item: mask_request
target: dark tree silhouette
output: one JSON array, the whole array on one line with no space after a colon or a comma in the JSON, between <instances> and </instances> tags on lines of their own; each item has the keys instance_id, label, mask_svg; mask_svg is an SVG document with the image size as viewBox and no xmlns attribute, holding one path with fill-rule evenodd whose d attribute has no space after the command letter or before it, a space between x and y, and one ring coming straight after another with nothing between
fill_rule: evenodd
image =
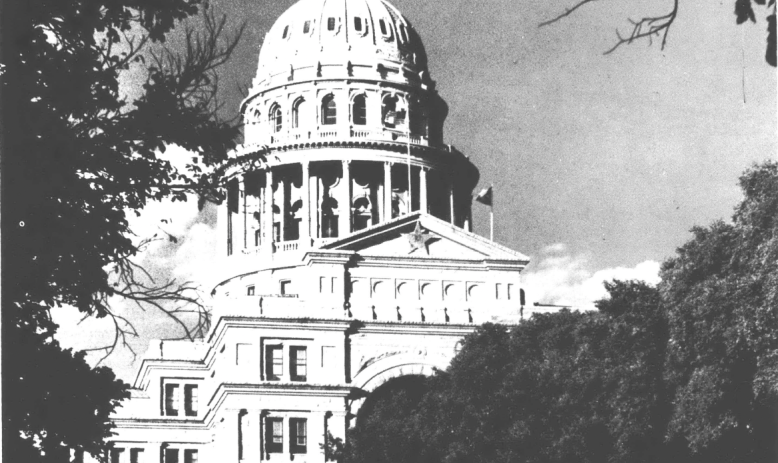
<instances>
[{"instance_id":1,"label":"dark tree silhouette","mask_svg":"<svg viewBox=\"0 0 778 463\"><path fill-rule=\"evenodd\" d=\"M48 312L64 305L74 306L86 316L111 317L117 330L112 345L97 347L107 354L136 332L131 322L112 309L110 302L120 298L164 312L182 326L182 337L192 339L205 331L210 318L193 286L188 282L156 281L133 258L149 240L132 235L126 214L138 213L149 202L163 199L184 200L192 191L204 198L220 198L215 187L216 167L223 163L240 130L234 123L220 118L216 69L231 56L243 29L228 38L224 20L196 0L34 0L2 4L2 67L2 215L4 411L4 439L6 455L24 461L68 461L65 456L71 449L99 455L110 426L106 420L116 401L126 396L123 385L105 368L89 369L82 355L63 350L53 337L57 327L50 322ZM172 143L194 153L180 170L159 155ZM166 38L178 23L176 46L166 45ZM128 84L140 79L140 88L127 90ZM186 18L202 22L197 28ZM93 412L85 416L79 409Z\"/></svg>"},{"instance_id":2,"label":"dark tree silhouette","mask_svg":"<svg viewBox=\"0 0 778 463\"><path fill-rule=\"evenodd\" d=\"M669 462L687 463L778 462L778 273L778 163L768 162L747 171L740 180L745 198L737 208L732 223L719 222L693 230L693 238L662 266L661 283L655 288L637 281L606 283L608 298L596 303L599 311L582 313L565 310L552 314L538 314L514 328L486 324L465 339L463 347L448 369L425 382L429 390L411 408L400 394L378 407L380 420L357 421L355 442L346 441L346 462L387 461L436 462L593 462L614 461L630 463Z\"/></svg>"},{"instance_id":3,"label":"dark tree silhouette","mask_svg":"<svg viewBox=\"0 0 778 463\"><path fill-rule=\"evenodd\" d=\"M646 16L636 20L628 19L632 26L627 35L623 35L617 30L617 39L613 47L605 51L604 54L610 54L623 45L646 39L651 43L655 39L659 40L663 50L666 45L669 32L678 15L680 0L672 0L671 6L663 13L651 16ZM772 66L776 67L776 9L775 0L735 0L734 9L737 24L742 24L748 21L756 24L756 15L754 11L753 4L763 8L768 14L766 18L767 26L766 48L765 59ZM580 0L560 14L539 24L539 27L547 26L555 23L572 14L585 5L596 2L598 0Z\"/></svg>"}]
</instances>

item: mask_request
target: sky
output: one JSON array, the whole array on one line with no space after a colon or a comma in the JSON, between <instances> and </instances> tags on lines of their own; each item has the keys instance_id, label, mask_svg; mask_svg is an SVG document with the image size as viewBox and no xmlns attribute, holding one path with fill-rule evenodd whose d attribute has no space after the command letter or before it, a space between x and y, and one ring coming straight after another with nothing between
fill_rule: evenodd
<instances>
[{"instance_id":1,"label":"sky","mask_svg":"<svg viewBox=\"0 0 778 463\"><path fill-rule=\"evenodd\" d=\"M620 2L604 0L589 4L554 25L538 28L538 24L564 11L573 0L496 0L481 2L447 0L393 1L419 33L427 51L431 77L449 108L444 140L466 154L480 170L481 187L494 184L495 240L532 257L522 279L529 300L588 309L606 293L601 282L615 278L658 282L659 265L690 237L689 228L729 218L741 195L736 181L749 166L777 156L777 123L776 70L764 63L766 12L757 9L757 24L735 25L734 1L702 2L683 0L663 51L658 43L637 42L606 56L602 54L615 43L617 27L626 34L629 19L668 11L671 1ZM214 208L198 212L194 201L153 205L132 223L138 236L163 230L180 238L178 243L159 241L142 258L162 274L199 282L207 295L211 287L209 263L216 249ZM242 96L238 88L251 85L263 36L292 1L212 0L211 6L227 14L232 25L245 21L247 25L241 44L220 74L226 116L235 116ZM90 320L76 327L76 314L63 311L59 317L62 343L80 348L107 336L104 322ZM141 336L133 343L141 354L152 336L171 336L172 325L148 313L139 315ZM132 379L133 358L125 349L107 361L126 379ZM474 204L474 232L488 237L488 208Z\"/></svg>"}]
</instances>

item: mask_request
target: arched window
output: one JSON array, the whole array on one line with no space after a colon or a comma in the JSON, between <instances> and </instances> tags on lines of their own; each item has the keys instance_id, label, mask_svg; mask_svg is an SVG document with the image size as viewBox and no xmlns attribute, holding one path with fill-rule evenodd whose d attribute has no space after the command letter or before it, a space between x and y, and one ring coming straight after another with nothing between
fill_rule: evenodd
<instances>
[{"instance_id":1,"label":"arched window","mask_svg":"<svg viewBox=\"0 0 778 463\"><path fill-rule=\"evenodd\" d=\"M280 106L275 103L271 108L269 115L269 119L272 131L276 133L282 130L282 112Z\"/></svg>"},{"instance_id":2,"label":"arched window","mask_svg":"<svg viewBox=\"0 0 778 463\"><path fill-rule=\"evenodd\" d=\"M405 26L401 24L399 28L400 32L400 36L401 38L403 43L404 43L408 42L408 38Z\"/></svg>"},{"instance_id":3,"label":"arched window","mask_svg":"<svg viewBox=\"0 0 778 463\"><path fill-rule=\"evenodd\" d=\"M354 17L354 29L359 32L363 31L362 30L362 18L360 17Z\"/></svg>"},{"instance_id":4,"label":"arched window","mask_svg":"<svg viewBox=\"0 0 778 463\"><path fill-rule=\"evenodd\" d=\"M366 99L365 95L358 95L353 99L352 106L352 116L354 125L366 125Z\"/></svg>"},{"instance_id":5,"label":"arched window","mask_svg":"<svg viewBox=\"0 0 778 463\"><path fill-rule=\"evenodd\" d=\"M326 197L322 203L322 210L321 237L326 238L331 238L338 237L338 203L334 198Z\"/></svg>"},{"instance_id":6,"label":"arched window","mask_svg":"<svg viewBox=\"0 0 778 463\"><path fill-rule=\"evenodd\" d=\"M289 25L285 26L283 31L282 38L285 39L287 38L289 29Z\"/></svg>"},{"instance_id":7,"label":"arched window","mask_svg":"<svg viewBox=\"0 0 778 463\"><path fill-rule=\"evenodd\" d=\"M390 128L396 128L405 126L407 117L407 111L402 106L398 97L390 95L386 95L383 99L382 104L382 121L384 126Z\"/></svg>"},{"instance_id":8,"label":"arched window","mask_svg":"<svg viewBox=\"0 0 778 463\"><path fill-rule=\"evenodd\" d=\"M380 19L379 21L379 25L381 33L385 36L388 35L388 31L384 19Z\"/></svg>"},{"instance_id":9,"label":"arched window","mask_svg":"<svg viewBox=\"0 0 778 463\"><path fill-rule=\"evenodd\" d=\"M329 17L327 23L327 27L328 31L334 31L336 22L334 17Z\"/></svg>"},{"instance_id":10,"label":"arched window","mask_svg":"<svg viewBox=\"0 0 778 463\"><path fill-rule=\"evenodd\" d=\"M310 31L310 20L306 21L305 20L303 27L303 32L304 34L308 34Z\"/></svg>"},{"instance_id":11,"label":"arched window","mask_svg":"<svg viewBox=\"0 0 778 463\"><path fill-rule=\"evenodd\" d=\"M292 112L292 117L291 124L293 129L300 128L300 117L301 115L305 116L305 109L306 105L305 99L300 98L293 103Z\"/></svg>"},{"instance_id":12,"label":"arched window","mask_svg":"<svg viewBox=\"0 0 778 463\"><path fill-rule=\"evenodd\" d=\"M353 220L354 222L354 231L366 228L370 224L372 216L372 207L369 199L367 196L363 196L356 199L353 204L354 212Z\"/></svg>"},{"instance_id":13,"label":"arched window","mask_svg":"<svg viewBox=\"0 0 778 463\"><path fill-rule=\"evenodd\" d=\"M322 99L321 112L321 121L322 125L332 125L336 124L337 118L336 104L333 95L329 94Z\"/></svg>"}]
</instances>

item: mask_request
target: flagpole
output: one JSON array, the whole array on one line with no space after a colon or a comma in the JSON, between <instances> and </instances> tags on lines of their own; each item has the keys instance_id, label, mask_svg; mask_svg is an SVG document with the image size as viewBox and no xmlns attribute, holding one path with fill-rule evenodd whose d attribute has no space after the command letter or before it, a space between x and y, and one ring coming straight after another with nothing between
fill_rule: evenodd
<instances>
[{"instance_id":1,"label":"flagpole","mask_svg":"<svg viewBox=\"0 0 778 463\"><path fill-rule=\"evenodd\" d=\"M408 214L410 214L412 210L412 201L411 170L411 159L410 136L410 131L409 118L407 112L405 121L406 125L407 145L407 159L408 181Z\"/></svg>"},{"instance_id":2,"label":"flagpole","mask_svg":"<svg viewBox=\"0 0 778 463\"><path fill-rule=\"evenodd\" d=\"M493 184L490 184L491 199L490 204L490 240L494 242L494 214L493 212L494 196Z\"/></svg>"}]
</instances>

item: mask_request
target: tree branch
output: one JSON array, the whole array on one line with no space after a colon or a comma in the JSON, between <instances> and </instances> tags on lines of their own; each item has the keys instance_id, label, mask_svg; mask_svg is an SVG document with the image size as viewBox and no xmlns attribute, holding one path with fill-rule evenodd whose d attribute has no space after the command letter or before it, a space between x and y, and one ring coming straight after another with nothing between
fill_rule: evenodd
<instances>
[{"instance_id":1,"label":"tree branch","mask_svg":"<svg viewBox=\"0 0 778 463\"><path fill-rule=\"evenodd\" d=\"M539 28L553 24L568 16L586 4L593 2L597 0L582 0L576 4L572 7L568 9L563 13L549 20L543 22L538 25Z\"/></svg>"}]
</instances>

